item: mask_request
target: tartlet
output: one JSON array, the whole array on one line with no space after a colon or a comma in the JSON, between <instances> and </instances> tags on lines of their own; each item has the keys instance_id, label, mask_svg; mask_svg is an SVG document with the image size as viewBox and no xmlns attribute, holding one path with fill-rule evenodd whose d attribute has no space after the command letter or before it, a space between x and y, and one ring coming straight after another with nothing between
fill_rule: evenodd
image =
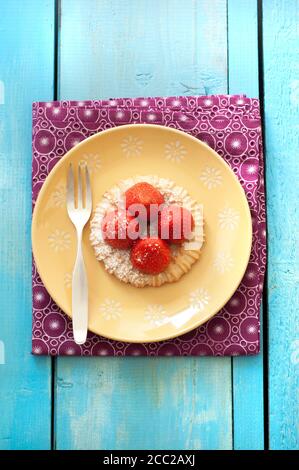
<instances>
[{"instance_id":1,"label":"tartlet","mask_svg":"<svg viewBox=\"0 0 299 470\"><path fill-rule=\"evenodd\" d=\"M104 264L106 270L121 281L132 285L139 288L149 286L154 287L158 287L166 283L176 282L191 269L192 265L199 259L204 240L203 223L203 206L193 199L190 196L185 189L175 184L172 180L158 177L158 176L146 175L148 176L138 176L123 180L104 193L103 198L97 205L92 218L90 226L90 241L93 247L96 258ZM104 241L102 234L102 224L104 216L111 210L115 210L120 204L124 203L126 191L135 184L140 182L146 182L152 185L162 193L166 204L175 204L184 207L190 211L194 220L194 228L191 238L180 245L174 244L170 244L171 254L171 261L165 270L157 275L145 274L136 269L131 263L129 250L118 249L111 246Z\"/></svg>"}]
</instances>

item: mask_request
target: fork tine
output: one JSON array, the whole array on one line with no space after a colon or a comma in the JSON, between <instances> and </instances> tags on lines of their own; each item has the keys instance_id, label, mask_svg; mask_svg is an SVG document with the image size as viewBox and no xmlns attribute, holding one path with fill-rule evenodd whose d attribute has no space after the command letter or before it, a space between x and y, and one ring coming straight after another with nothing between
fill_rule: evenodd
<instances>
[{"instance_id":1,"label":"fork tine","mask_svg":"<svg viewBox=\"0 0 299 470\"><path fill-rule=\"evenodd\" d=\"M89 171L88 168L87 164L85 167L86 191L86 202L85 206L88 211L90 211L91 210L92 202L91 188Z\"/></svg>"},{"instance_id":2,"label":"fork tine","mask_svg":"<svg viewBox=\"0 0 299 470\"><path fill-rule=\"evenodd\" d=\"M70 164L69 167L67 181L67 209L69 210L73 210L74 208L75 195L74 192L74 174L72 164Z\"/></svg>"},{"instance_id":3,"label":"fork tine","mask_svg":"<svg viewBox=\"0 0 299 470\"><path fill-rule=\"evenodd\" d=\"M83 202L82 204L83 199L82 186L82 181L81 168L79 164L78 169L78 195L77 197L78 201L77 206L78 209L82 209L83 207Z\"/></svg>"}]
</instances>

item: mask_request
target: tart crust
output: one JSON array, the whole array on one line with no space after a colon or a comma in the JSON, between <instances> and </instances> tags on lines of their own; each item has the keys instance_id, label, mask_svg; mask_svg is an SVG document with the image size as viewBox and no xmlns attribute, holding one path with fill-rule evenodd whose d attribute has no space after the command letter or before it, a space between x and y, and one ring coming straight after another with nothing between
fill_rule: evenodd
<instances>
[{"instance_id":1,"label":"tart crust","mask_svg":"<svg viewBox=\"0 0 299 470\"><path fill-rule=\"evenodd\" d=\"M96 258L104 263L105 269L122 281L133 285L140 288L147 286L158 287L166 283L170 283L178 281L182 276L190 270L192 266L199 258L204 239L203 228L203 206L191 198L185 189L177 185L171 180L150 175L148 176L138 176L123 180L104 193L103 197L96 207L91 222L90 240L94 250ZM167 204L177 204L190 210L193 216L195 224L195 228L192 234L192 238L181 245L170 244L172 259L166 270L159 274L155 275L144 274L134 268L130 260L130 250L123 250L114 248L109 245L103 240L101 227L103 218L108 211L115 209L119 206L120 202L124 203L124 194L127 189L138 182L148 182L157 188L163 195Z\"/></svg>"}]
</instances>

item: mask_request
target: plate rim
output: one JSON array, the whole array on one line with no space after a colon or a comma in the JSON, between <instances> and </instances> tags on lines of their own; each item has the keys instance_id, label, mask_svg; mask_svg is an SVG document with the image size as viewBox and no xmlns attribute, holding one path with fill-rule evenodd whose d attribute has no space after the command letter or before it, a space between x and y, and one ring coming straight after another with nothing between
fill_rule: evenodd
<instances>
[{"instance_id":1,"label":"plate rim","mask_svg":"<svg viewBox=\"0 0 299 470\"><path fill-rule=\"evenodd\" d=\"M238 281L231 292L225 298L218 309L213 314L209 313L202 317L192 325L181 329L179 335L175 332L154 340L152 339L145 339L135 340L137 339L114 337L113 335L105 336L98 332L88 326L88 330L97 335L115 341L140 344L145 343L160 342L179 337L197 328L215 316L226 304L236 291L245 273L249 263L253 240L252 219L249 205L246 194L239 180L227 162L213 149L204 142L189 134L181 130L159 124L137 123L139 124L126 124L103 130L92 135L83 140L74 147L66 152L55 165L45 179L39 192L32 212L31 235L31 239L32 253L37 271L49 295L62 311L65 314L72 320L72 315L62 308L56 298L55 293L53 294L49 291L45 281L39 270L39 266L36 255L35 241L37 233L37 215L39 207L41 203L42 197L50 183L50 176L53 176L70 156L88 141L96 140L100 135L114 133L121 129L140 128L147 128L154 129L159 128L172 133L184 136L210 152L212 152L220 164L224 166L234 177L242 193L246 218L249 223L250 234L245 266Z\"/></svg>"}]
</instances>

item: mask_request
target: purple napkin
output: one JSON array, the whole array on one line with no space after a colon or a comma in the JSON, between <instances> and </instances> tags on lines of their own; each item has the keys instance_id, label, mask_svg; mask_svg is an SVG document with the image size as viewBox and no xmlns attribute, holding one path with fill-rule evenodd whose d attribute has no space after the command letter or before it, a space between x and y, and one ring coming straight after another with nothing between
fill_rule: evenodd
<instances>
[{"instance_id":1,"label":"purple napkin","mask_svg":"<svg viewBox=\"0 0 299 470\"><path fill-rule=\"evenodd\" d=\"M100 100L92 101L77 101L37 102L33 104L33 150L32 173L32 196L34 205L41 186L53 167L66 152L79 142L95 133L123 124L146 123L158 124L182 130L205 142L219 154L233 169L245 191L251 211L253 226L253 242L249 265L240 286L222 310L205 324L182 336L166 341L142 344L131 344L111 340L89 333L86 343L81 346L74 344L71 322L50 297L39 276L34 263L32 276L33 302L32 353L39 355L123 356L196 356L200 355L229 356L258 354L260 346L260 309L266 260L266 240L264 174L259 101L242 95L218 95L214 96L195 96ZM225 223L231 223L230 214L225 214Z\"/></svg>"}]
</instances>

